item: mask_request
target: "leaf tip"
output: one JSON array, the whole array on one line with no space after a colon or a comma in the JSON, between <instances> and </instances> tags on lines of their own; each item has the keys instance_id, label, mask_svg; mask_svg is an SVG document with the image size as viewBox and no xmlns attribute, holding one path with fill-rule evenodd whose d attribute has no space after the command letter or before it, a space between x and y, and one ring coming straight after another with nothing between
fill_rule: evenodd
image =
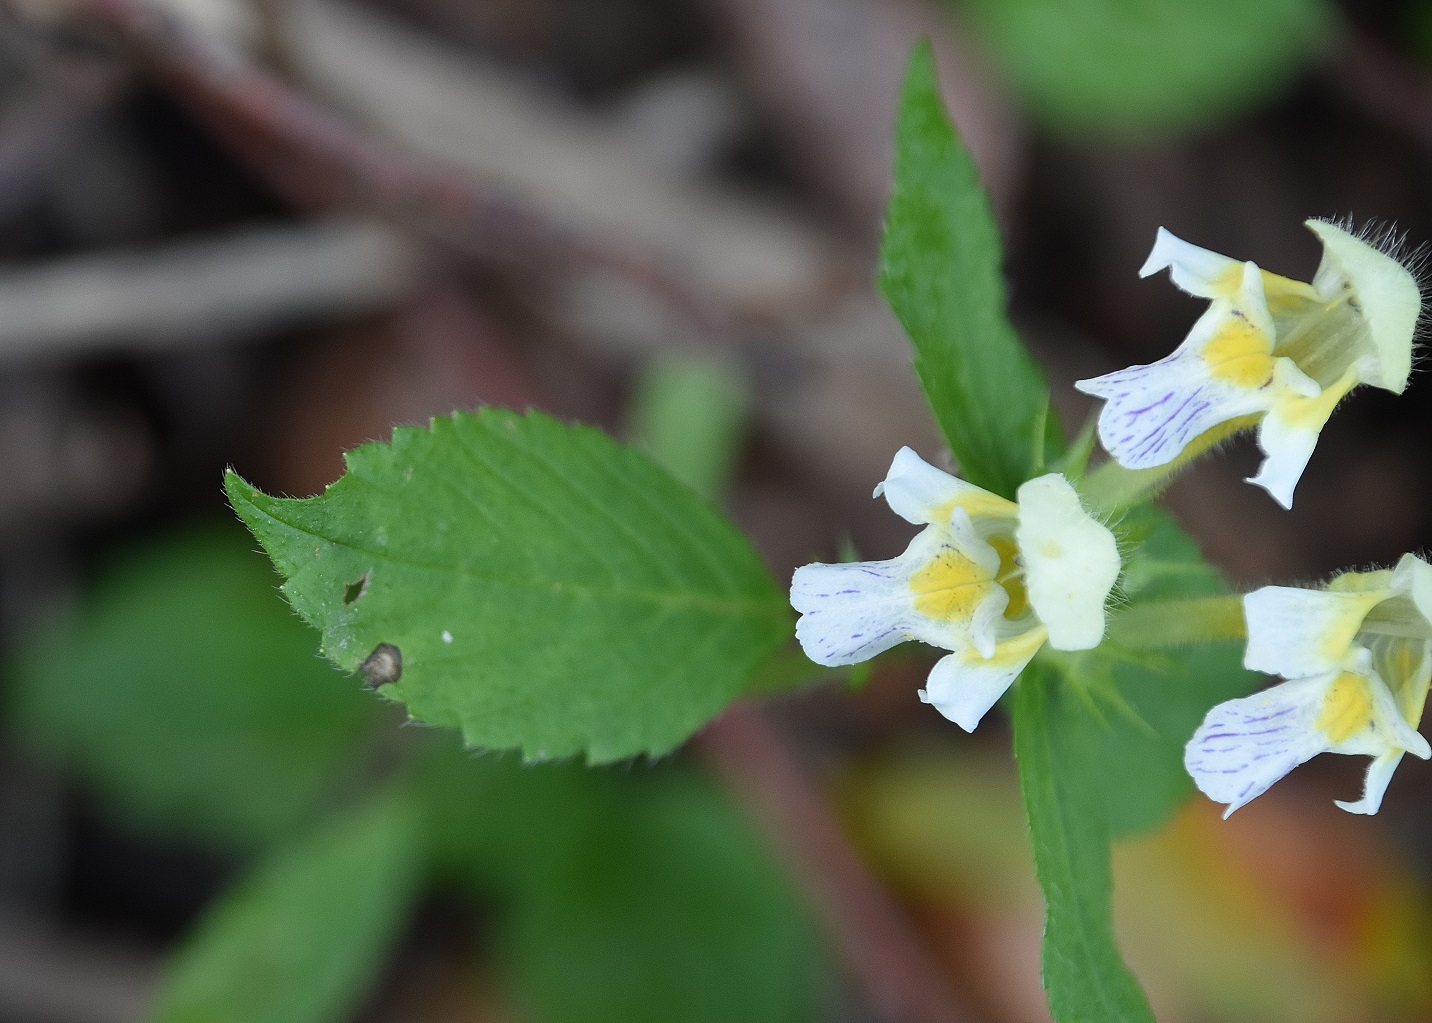
<instances>
[{"instance_id":1,"label":"leaf tip","mask_svg":"<svg viewBox=\"0 0 1432 1023\"><path fill-rule=\"evenodd\" d=\"M233 511L245 524L250 524L250 517L263 493L248 482L231 467L225 467L223 484L225 494Z\"/></svg>"},{"instance_id":2,"label":"leaf tip","mask_svg":"<svg viewBox=\"0 0 1432 1023\"><path fill-rule=\"evenodd\" d=\"M922 36L913 44L907 63L905 86L907 92L914 86L932 81L935 76L933 47L929 36Z\"/></svg>"},{"instance_id":3,"label":"leaf tip","mask_svg":"<svg viewBox=\"0 0 1432 1023\"><path fill-rule=\"evenodd\" d=\"M223 484L226 493L232 501L236 493L246 493L252 490L252 486L240 476L232 466L227 466L224 471Z\"/></svg>"}]
</instances>

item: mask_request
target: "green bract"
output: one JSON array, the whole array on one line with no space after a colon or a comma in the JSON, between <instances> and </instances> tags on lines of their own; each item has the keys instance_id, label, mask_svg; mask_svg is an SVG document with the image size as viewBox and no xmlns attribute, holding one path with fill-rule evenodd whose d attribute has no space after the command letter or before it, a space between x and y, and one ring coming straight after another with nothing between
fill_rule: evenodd
<instances>
[{"instance_id":1,"label":"green bract","mask_svg":"<svg viewBox=\"0 0 1432 1023\"><path fill-rule=\"evenodd\" d=\"M791 634L786 600L747 541L713 508L639 452L619 445L595 429L565 426L541 414L488 409L434 420L430 429L399 427L390 444L369 444L347 454L347 474L314 499L284 499L265 496L231 472L226 480L230 500L287 578L283 591L301 615L323 633L322 652L347 671L359 670L420 721L459 728L470 746L520 750L530 759L584 754L593 763L670 751L741 692L756 670Z\"/></svg>"},{"instance_id":2,"label":"green bract","mask_svg":"<svg viewBox=\"0 0 1432 1023\"><path fill-rule=\"evenodd\" d=\"M1074 683L1092 687L1091 697L1101 713L1081 718L1095 762L1102 769L1110 831L1113 838L1146 832L1162 824L1193 788L1182 762L1183 743L1211 704L1246 693L1257 684L1257 677L1241 668L1242 615L1238 597L1224 598L1228 588L1219 573L1202 558L1195 543L1165 512L1146 507L1124 519L1124 539L1132 548L1122 587L1127 603L1111 616L1109 637L1097 657L1077 667ZM1219 611L1212 628L1197 628L1212 610ZM1111 685L1111 697L1100 702L1101 683Z\"/></svg>"}]
</instances>

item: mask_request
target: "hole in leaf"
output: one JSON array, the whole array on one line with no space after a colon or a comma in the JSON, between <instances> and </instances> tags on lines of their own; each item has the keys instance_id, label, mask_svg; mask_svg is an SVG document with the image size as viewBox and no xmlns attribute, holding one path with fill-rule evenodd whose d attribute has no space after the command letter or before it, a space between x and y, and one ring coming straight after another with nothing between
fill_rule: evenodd
<instances>
[{"instance_id":1,"label":"hole in leaf","mask_svg":"<svg viewBox=\"0 0 1432 1023\"><path fill-rule=\"evenodd\" d=\"M364 573L361 577L345 586L342 600L345 605L353 605L366 591L368 580L368 574Z\"/></svg>"},{"instance_id":2,"label":"hole in leaf","mask_svg":"<svg viewBox=\"0 0 1432 1023\"><path fill-rule=\"evenodd\" d=\"M363 674L365 685L373 689L395 682L401 677L402 667L402 657L398 647L389 643L380 643L361 664L359 670Z\"/></svg>"}]
</instances>

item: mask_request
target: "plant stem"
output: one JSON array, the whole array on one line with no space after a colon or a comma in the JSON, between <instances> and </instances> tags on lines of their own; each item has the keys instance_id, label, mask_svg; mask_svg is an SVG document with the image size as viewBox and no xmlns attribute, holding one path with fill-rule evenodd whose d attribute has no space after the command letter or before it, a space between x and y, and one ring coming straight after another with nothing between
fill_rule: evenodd
<instances>
[{"instance_id":1,"label":"plant stem","mask_svg":"<svg viewBox=\"0 0 1432 1023\"><path fill-rule=\"evenodd\" d=\"M1080 493L1091 510L1104 515L1115 515L1136 505L1152 500L1198 457L1228 440L1242 430L1255 427L1259 420L1259 416L1243 416L1216 425L1188 443L1178 455L1166 464L1143 469L1127 469L1111 458L1085 474L1079 484Z\"/></svg>"},{"instance_id":2,"label":"plant stem","mask_svg":"<svg viewBox=\"0 0 1432 1023\"><path fill-rule=\"evenodd\" d=\"M1145 602L1132 605L1113 616L1109 625L1109 639L1122 647L1132 650L1160 650L1208 642L1243 640L1248 636L1241 594L1230 594L1221 596Z\"/></svg>"}]
</instances>

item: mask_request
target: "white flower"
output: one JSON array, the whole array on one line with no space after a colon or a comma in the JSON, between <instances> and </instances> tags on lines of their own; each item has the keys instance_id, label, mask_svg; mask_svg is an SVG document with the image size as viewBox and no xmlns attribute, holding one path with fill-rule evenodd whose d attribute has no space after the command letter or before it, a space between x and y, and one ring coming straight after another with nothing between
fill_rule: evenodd
<instances>
[{"instance_id":1,"label":"white flower","mask_svg":"<svg viewBox=\"0 0 1432 1023\"><path fill-rule=\"evenodd\" d=\"M1323 257L1311 285L1285 278L1182 241L1161 227L1141 277L1169 268L1172 281L1185 292L1211 300L1209 307L1177 350L1162 360L1075 383L1078 389L1106 400L1098 422L1100 441L1117 462L1133 470L1171 463L1192 442L1216 428L1232 429L1259 424L1258 442L1266 458L1252 482L1264 487L1283 507L1291 507L1294 488L1336 403L1352 388L1364 382L1399 394L1406 388L1421 300L1418 282L1401 262L1332 223L1312 219L1305 223L1323 243Z\"/></svg>"},{"instance_id":2,"label":"white flower","mask_svg":"<svg viewBox=\"0 0 1432 1023\"><path fill-rule=\"evenodd\" d=\"M1096 647L1104 635L1106 598L1121 569L1114 535L1084 511L1073 488L1063 476L1053 473L1022 484L1016 504L934 468L907 447L896 455L886 479L874 490L905 520L925 526L902 555L889 561L807 565L795 571L790 602L802 614L795 632L806 654L815 662L830 666L858 663L911 638L952 651L933 668L921 698L967 730L972 730L1045 642L1062 651Z\"/></svg>"},{"instance_id":3,"label":"white flower","mask_svg":"<svg viewBox=\"0 0 1432 1023\"><path fill-rule=\"evenodd\" d=\"M1432 566L1411 554L1404 556L1394 571L1342 574L1322 590L1271 586L1250 593L1243 599L1249 632L1244 666L1290 680L1255 695L1215 705L1186 747L1185 765L1200 789L1213 800L1229 804L1225 817L1260 794L1295 767L1323 751L1372 756L1361 801L1336 803L1348 812L1375 814L1395 768L1406 751L1427 760L1432 750L1417 731L1432 678Z\"/></svg>"}]
</instances>

